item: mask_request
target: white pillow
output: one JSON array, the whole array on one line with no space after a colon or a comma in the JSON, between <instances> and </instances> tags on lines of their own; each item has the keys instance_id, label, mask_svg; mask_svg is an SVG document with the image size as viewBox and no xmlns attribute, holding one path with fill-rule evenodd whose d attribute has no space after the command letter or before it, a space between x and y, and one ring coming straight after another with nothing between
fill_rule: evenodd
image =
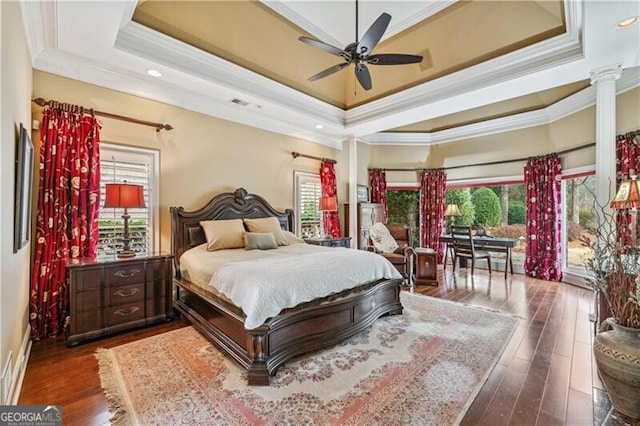
<instances>
[{"instance_id":1,"label":"white pillow","mask_svg":"<svg viewBox=\"0 0 640 426\"><path fill-rule=\"evenodd\" d=\"M397 243L390 233L388 229L383 223L377 222L369 228L369 235L372 242L376 250L380 251L384 253L392 253L396 251L399 247Z\"/></svg>"}]
</instances>

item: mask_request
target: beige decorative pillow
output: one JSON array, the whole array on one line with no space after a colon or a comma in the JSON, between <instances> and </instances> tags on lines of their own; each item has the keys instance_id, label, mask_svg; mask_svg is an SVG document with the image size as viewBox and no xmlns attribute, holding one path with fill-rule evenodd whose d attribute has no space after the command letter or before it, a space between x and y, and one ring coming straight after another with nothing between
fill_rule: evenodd
<instances>
[{"instance_id":1,"label":"beige decorative pillow","mask_svg":"<svg viewBox=\"0 0 640 426\"><path fill-rule=\"evenodd\" d=\"M201 221L200 224L204 230L207 241L207 251L214 251L223 249L244 248L245 245L243 235L245 231L242 220L240 219L233 219L229 220L221 220Z\"/></svg>"},{"instance_id":2,"label":"beige decorative pillow","mask_svg":"<svg viewBox=\"0 0 640 426\"><path fill-rule=\"evenodd\" d=\"M298 237L293 233L289 231L284 231L283 229L283 233L287 242L289 245L298 244L305 244L304 240Z\"/></svg>"},{"instance_id":3,"label":"beige decorative pillow","mask_svg":"<svg viewBox=\"0 0 640 426\"><path fill-rule=\"evenodd\" d=\"M267 218L261 218L251 219L247 218L243 219L244 223L247 228L249 232L257 232L262 233L271 232L273 235L277 244L280 245L289 245L289 244L280 225L279 220L275 217L269 217Z\"/></svg>"},{"instance_id":4,"label":"beige decorative pillow","mask_svg":"<svg viewBox=\"0 0 640 426\"><path fill-rule=\"evenodd\" d=\"M244 232L244 242L246 250L258 249L262 250L275 249L279 248L278 247L272 232L264 233Z\"/></svg>"},{"instance_id":5,"label":"beige decorative pillow","mask_svg":"<svg viewBox=\"0 0 640 426\"><path fill-rule=\"evenodd\" d=\"M375 248L379 251L386 253L392 253L399 248L397 243L390 233L388 229L383 223L378 222L370 227L369 231L369 235L372 242Z\"/></svg>"}]
</instances>

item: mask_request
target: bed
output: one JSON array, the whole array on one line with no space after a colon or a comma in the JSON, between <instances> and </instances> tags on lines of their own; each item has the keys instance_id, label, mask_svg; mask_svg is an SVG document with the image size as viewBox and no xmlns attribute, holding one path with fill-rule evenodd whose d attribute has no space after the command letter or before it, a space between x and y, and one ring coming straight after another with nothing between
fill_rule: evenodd
<instances>
[{"instance_id":1,"label":"bed","mask_svg":"<svg viewBox=\"0 0 640 426\"><path fill-rule=\"evenodd\" d=\"M276 217L283 231L293 230L294 219L293 210L277 211L263 198L240 188L232 192L218 194L199 210L188 212L181 207L171 207L172 233L171 243L175 266L173 297L173 306L176 312L188 319L196 329L247 370L248 385L269 385L269 377L288 360L300 354L334 345L364 330L382 315L402 314L402 306L399 299L401 278L381 279L360 283L354 287L283 310L256 328L245 329L246 317L242 309L223 296L186 279L181 272L181 258L184 253L205 243L207 239L199 221L214 220ZM352 250L341 248L322 248L326 250Z\"/></svg>"}]
</instances>

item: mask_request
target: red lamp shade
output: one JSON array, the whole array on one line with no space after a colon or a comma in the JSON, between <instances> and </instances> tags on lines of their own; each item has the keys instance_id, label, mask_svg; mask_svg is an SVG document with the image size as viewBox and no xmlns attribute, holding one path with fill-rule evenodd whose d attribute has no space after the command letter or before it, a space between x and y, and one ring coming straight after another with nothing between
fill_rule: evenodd
<instances>
[{"instance_id":1,"label":"red lamp shade","mask_svg":"<svg viewBox=\"0 0 640 426\"><path fill-rule=\"evenodd\" d=\"M144 197L143 186L125 183L115 183L113 184L106 184L106 195L104 204L104 208L146 208Z\"/></svg>"},{"instance_id":2,"label":"red lamp shade","mask_svg":"<svg viewBox=\"0 0 640 426\"><path fill-rule=\"evenodd\" d=\"M319 210L322 211L337 211L337 200L335 196L330 196L326 197L321 197L319 201Z\"/></svg>"},{"instance_id":3,"label":"red lamp shade","mask_svg":"<svg viewBox=\"0 0 640 426\"><path fill-rule=\"evenodd\" d=\"M615 197L610 203L610 207L614 209L625 209L640 208L640 182L635 179L631 179L622 182Z\"/></svg>"}]
</instances>

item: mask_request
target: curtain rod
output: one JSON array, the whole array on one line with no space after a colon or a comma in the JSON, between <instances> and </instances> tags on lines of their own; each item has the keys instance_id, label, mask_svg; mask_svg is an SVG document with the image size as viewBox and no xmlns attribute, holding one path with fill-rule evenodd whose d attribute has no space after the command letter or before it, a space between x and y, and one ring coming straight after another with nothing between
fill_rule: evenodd
<instances>
[{"instance_id":1,"label":"curtain rod","mask_svg":"<svg viewBox=\"0 0 640 426\"><path fill-rule=\"evenodd\" d=\"M337 164L337 161L332 159L317 157L303 154L296 152L291 152L291 154L294 158L301 157L323 161L328 162L332 164Z\"/></svg>"},{"instance_id":2,"label":"curtain rod","mask_svg":"<svg viewBox=\"0 0 640 426\"><path fill-rule=\"evenodd\" d=\"M467 167L485 166L502 164L514 162L520 162L529 160L530 156L522 158L481 163L472 164L466 165L452 166L440 168L440 170L449 170L462 168ZM415 172L428 170L432 170L434 169L422 168L368 168L369 171L373 170L396 171L396 172L407 171ZM596 145L595 143L589 143L572 148L557 152L557 155L562 155L576 151L592 147Z\"/></svg>"},{"instance_id":3,"label":"curtain rod","mask_svg":"<svg viewBox=\"0 0 640 426\"><path fill-rule=\"evenodd\" d=\"M90 108L79 107L69 104L63 103L53 100L46 100L42 98L31 99L36 104L42 107L47 106L55 107L56 104L65 107L72 108L74 112L78 112L82 113L86 111L91 114L114 119L137 124L153 127L156 129L156 133L162 130L173 130L172 126L168 124L157 123L114 114L111 113L94 110Z\"/></svg>"}]
</instances>

